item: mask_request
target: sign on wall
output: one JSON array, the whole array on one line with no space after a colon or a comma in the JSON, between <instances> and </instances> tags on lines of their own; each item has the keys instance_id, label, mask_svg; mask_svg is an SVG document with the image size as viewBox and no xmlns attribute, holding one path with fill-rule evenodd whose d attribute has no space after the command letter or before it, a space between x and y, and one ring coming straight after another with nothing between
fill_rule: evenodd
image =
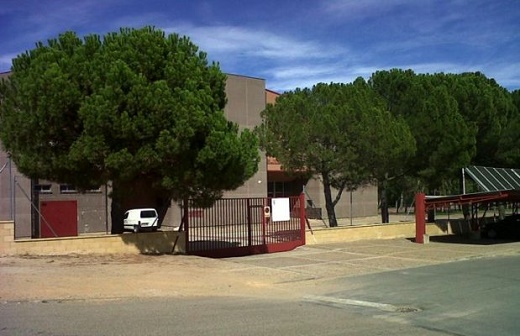
<instances>
[{"instance_id":1,"label":"sign on wall","mask_svg":"<svg viewBox=\"0 0 520 336\"><path fill-rule=\"evenodd\" d=\"M272 220L273 222L282 221L289 221L290 219L290 207L289 198L273 198L272 201Z\"/></svg>"}]
</instances>

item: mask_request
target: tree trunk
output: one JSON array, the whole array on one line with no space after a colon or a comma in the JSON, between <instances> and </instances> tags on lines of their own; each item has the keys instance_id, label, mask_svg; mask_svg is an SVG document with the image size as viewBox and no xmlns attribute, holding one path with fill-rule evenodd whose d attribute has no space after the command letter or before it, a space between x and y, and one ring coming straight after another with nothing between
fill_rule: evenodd
<instances>
[{"instance_id":1,"label":"tree trunk","mask_svg":"<svg viewBox=\"0 0 520 336\"><path fill-rule=\"evenodd\" d=\"M123 218L124 212L122 209L122 191L119 183L114 181L112 182L111 203L111 234L120 234L124 232L123 222Z\"/></svg>"},{"instance_id":2,"label":"tree trunk","mask_svg":"<svg viewBox=\"0 0 520 336\"><path fill-rule=\"evenodd\" d=\"M389 215L388 204L386 194L386 182L383 182L381 188L381 207L380 205L381 211L381 217L382 223L389 223Z\"/></svg>"},{"instance_id":3,"label":"tree trunk","mask_svg":"<svg viewBox=\"0 0 520 336\"><path fill-rule=\"evenodd\" d=\"M328 175L329 174L323 173L322 175L323 179L324 193L325 199L325 203L327 214L329 221L329 227L337 227L338 225L337 220L335 214L335 207L332 200L332 194L330 182Z\"/></svg>"},{"instance_id":4,"label":"tree trunk","mask_svg":"<svg viewBox=\"0 0 520 336\"><path fill-rule=\"evenodd\" d=\"M503 220L505 219L505 215L506 211L505 212L505 207L504 203L500 202L502 203L499 203L498 208L499 216L499 220Z\"/></svg>"},{"instance_id":5,"label":"tree trunk","mask_svg":"<svg viewBox=\"0 0 520 336\"><path fill-rule=\"evenodd\" d=\"M427 213L427 222L430 223L434 223L435 221L435 209L429 209Z\"/></svg>"}]
</instances>

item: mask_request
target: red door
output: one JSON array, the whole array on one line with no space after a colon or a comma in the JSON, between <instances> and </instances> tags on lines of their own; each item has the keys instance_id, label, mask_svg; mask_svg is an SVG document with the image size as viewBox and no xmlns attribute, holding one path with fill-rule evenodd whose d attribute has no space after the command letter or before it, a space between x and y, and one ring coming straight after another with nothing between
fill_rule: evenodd
<instances>
[{"instance_id":1,"label":"red door","mask_svg":"<svg viewBox=\"0 0 520 336\"><path fill-rule=\"evenodd\" d=\"M59 237L74 236L78 236L77 209L77 201L73 200L68 201L44 201L40 203L40 209L42 217L40 217L40 226L41 238L48 238Z\"/></svg>"}]
</instances>

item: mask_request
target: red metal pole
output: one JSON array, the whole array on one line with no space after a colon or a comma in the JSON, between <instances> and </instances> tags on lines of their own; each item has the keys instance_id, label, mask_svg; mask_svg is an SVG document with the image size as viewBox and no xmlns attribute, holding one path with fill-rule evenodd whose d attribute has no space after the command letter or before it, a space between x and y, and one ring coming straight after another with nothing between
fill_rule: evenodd
<instances>
[{"instance_id":1,"label":"red metal pole","mask_svg":"<svg viewBox=\"0 0 520 336\"><path fill-rule=\"evenodd\" d=\"M416 231L415 242L420 244L424 244L424 236L426 232L425 221L425 193L417 193L415 197L415 215Z\"/></svg>"},{"instance_id":2,"label":"red metal pole","mask_svg":"<svg viewBox=\"0 0 520 336\"><path fill-rule=\"evenodd\" d=\"M269 201L269 198L263 198L263 205L261 211L262 223L262 244L265 248L266 242L266 218L264 209L265 209L266 205Z\"/></svg>"},{"instance_id":3,"label":"red metal pole","mask_svg":"<svg viewBox=\"0 0 520 336\"><path fill-rule=\"evenodd\" d=\"M307 244L306 243L305 225L306 221L305 204L305 194L301 193L299 198L300 214L300 225L302 241L303 245Z\"/></svg>"},{"instance_id":4,"label":"red metal pole","mask_svg":"<svg viewBox=\"0 0 520 336\"><path fill-rule=\"evenodd\" d=\"M184 221L181 225L184 224L185 238L185 244L186 252L188 255L191 251L190 240L189 209L189 200L190 199L186 198L183 201L183 216L181 216ZM180 235L182 231L178 230L178 235Z\"/></svg>"},{"instance_id":5,"label":"red metal pole","mask_svg":"<svg viewBox=\"0 0 520 336\"><path fill-rule=\"evenodd\" d=\"M252 246L253 244L253 234L251 212L251 203L250 205L251 198L247 198L246 204L247 208L247 218L248 238L248 246Z\"/></svg>"}]
</instances>

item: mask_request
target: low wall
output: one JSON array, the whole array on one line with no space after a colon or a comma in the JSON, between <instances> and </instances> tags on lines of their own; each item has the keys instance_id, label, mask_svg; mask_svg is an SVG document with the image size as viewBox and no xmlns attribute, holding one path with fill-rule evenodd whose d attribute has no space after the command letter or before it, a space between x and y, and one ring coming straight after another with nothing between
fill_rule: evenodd
<instances>
[{"instance_id":1,"label":"low wall","mask_svg":"<svg viewBox=\"0 0 520 336\"><path fill-rule=\"evenodd\" d=\"M392 223L382 224L360 225L331 228L321 228L313 229L313 233L309 230L306 231L306 245L335 243L362 240L375 239L415 238L415 222L406 222L404 223ZM430 236L445 235L450 233L448 231L434 224L427 224L426 234Z\"/></svg>"},{"instance_id":2,"label":"low wall","mask_svg":"<svg viewBox=\"0 0 520 336\"><path fill-rule=\"evenodd\" d=\"M185 253L186 249L185 235L176 231L153 232L136 234L128 233L117 235L105 235L34 239L14 240L14 224L10 221L0 223L0 255L20 255L24 254L37 255L60 255L75 253L81 254L92 253L141 253L148 254L171 253L176 240L179 236L174 253ZM346 242L359 240L378 239L415 238L415 222L410 222L399 223L360 225L332 228L317 228L306 232L306 245ZM445 235L450 233L450 229L441 225L427 224L426 233L430 236Z\"/></svg>"},{"instance_id":3,"label":"low wall","mask_svg":"<svg viewBox=\"0 0 520 336\"><path fill-rule=\"evenodd\" d=\"M137 234L129 233L114 235L101 235L70 237L35 239L24 239L14 240L14 224L11 220L6 222L0 222L0 255L20 255L24 254L41 255L59 255L75 253L79 254L94 253L108 254L113 253L139 253L150 254L171 253L177 238L178 240L175 246L175 253L185 253L185 235L181 232L173 231L138 233Z\"/></svg>"}]
</instances>

